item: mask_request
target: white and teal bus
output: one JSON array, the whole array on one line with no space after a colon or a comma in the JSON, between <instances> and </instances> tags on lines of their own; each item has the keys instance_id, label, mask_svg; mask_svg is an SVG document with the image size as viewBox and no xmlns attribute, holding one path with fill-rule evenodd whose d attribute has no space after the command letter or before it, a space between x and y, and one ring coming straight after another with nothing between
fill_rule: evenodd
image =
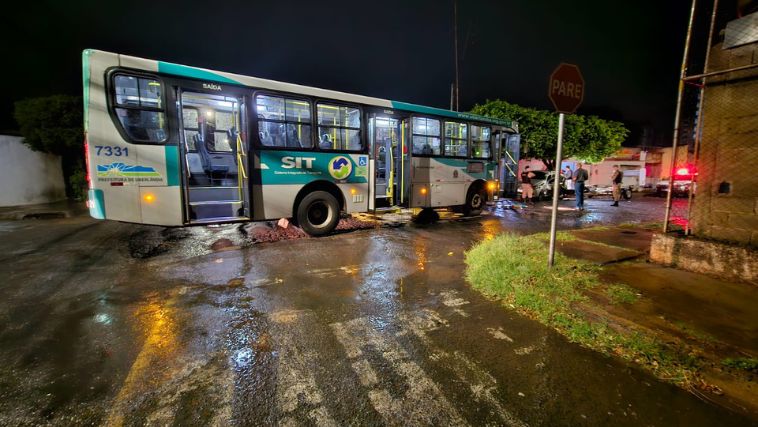
<instances>
[{"instance_id":1,"label":"white and teal bus","mask_svg":"<svg viewBox=\"0 0 758 427\"><path fill-rule=\"evenodd\" d=\"M497 194L511 177L518 154L518 131L516 123L446 110L239 75L101 51L83 51L84 128L89 187L89 208L93 218L170 226L291 218L312 236L331 233L342 214L365 212L391 206L418 208L455 207L470 215L479 213L487 198Z\"/></svg>"}]
</instances>

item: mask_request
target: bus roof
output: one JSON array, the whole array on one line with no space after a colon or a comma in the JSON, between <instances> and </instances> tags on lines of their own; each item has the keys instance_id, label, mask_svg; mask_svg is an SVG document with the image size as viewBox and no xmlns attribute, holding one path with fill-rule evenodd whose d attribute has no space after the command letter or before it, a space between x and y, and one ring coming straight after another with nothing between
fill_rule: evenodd
<instances>
[{"instance_id":1,"label":"bus roof","mask_svg":"<svg viewBox=\"0 0 758 427\"><path fill-rule=\"evenodd\" d=\"M201 80L210 81L218 83L240 85L287 92L358 103L380 107L423 114L433 115L471 121L475 121L497 125L515 129L516 124L512 121L487 117L465 112L459 112L409 103L365 96L301 85L213 70L162 61L158 61L131 56L90 49L85 49L83 56L116 55L120 66Z\"/></svg>"}]
</instances>

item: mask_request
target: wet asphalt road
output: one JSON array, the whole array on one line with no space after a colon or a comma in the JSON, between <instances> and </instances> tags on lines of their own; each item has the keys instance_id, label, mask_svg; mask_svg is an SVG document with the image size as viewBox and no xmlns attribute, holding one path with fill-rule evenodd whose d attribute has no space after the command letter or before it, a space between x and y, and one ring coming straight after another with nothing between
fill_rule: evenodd
<instances>
[{"instance_id":1,"label":"wet asphalt road","mask_svg":"<svg viewBox=\"0 0 758 427\"><path fill-rule=\"evenodd\" d=\"M475 219L447 221L432 225L361 231L322 238L267 244L214 252L208 248L220 236L240 240L236 226L168 230L81 218L41 221L0 222L0 425L453 425L750 425L751 421L700 400L637 369L569 343L554 332L478 295L463 279L463 252L474 242L509 230L524 234L549 228L549 210L540 205L522 212L500 211ZM590 213L561 212L561 229L611 223L661 220L662 200L644 198L612 209L607 200L589 202Z\"/></svg>"}]
</instances>

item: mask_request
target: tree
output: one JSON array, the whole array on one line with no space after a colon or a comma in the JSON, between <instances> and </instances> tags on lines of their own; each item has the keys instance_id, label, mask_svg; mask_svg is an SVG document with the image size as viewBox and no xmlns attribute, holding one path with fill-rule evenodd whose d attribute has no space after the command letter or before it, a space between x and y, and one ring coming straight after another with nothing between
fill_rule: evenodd
<instances>
[{"instance_id":1,"label":"tree","mask_svg":"<svg viewBox=\"0 0 758 427\"><path fill-rule=\"evenodd\" d=\"M84 167L82 98L68 95L55 95L45 97L33 98L15 102L14 117L19 125L25 143L34 150L54 154L61 156L63 173L66 181L66 192L69 197L77 199L83 198L86 183Z\"/></svg>"},{"instance_id":2,"label":"tree","mask_svg":"<svg viewBox=\"0 0 758 427\"><path fill-rule=\"evenodd\" d=\"M481 105L475 105L471 112L488 117L517 121L521 136L523 156L542 160L549 169L554 169L558 126L558 114L550 111L524 107L501 100L488 101ZM590 162L598 162L618 151L629 132L623 124L619 122L600 119L596 116L567 115L565 119L563 146L563 158L575 157Z\"/></svg>"}]
</instances>

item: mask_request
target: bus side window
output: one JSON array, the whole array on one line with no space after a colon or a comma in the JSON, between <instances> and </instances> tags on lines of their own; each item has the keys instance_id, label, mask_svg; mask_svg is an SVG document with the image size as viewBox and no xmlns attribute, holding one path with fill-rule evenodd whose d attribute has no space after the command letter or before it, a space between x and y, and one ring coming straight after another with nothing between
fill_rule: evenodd
<instances>
[{"instance_id":1,"label":"bus side window","mask_svg":"<svg viewBox=\"0 0 758 427\"><path fill-rule=\"evenodd\" d=\"M162 86L160 82L154 79L118 74L113 78L114 88L114 106L115 114L123 130L130 139L135 142L161 143L167 141L167 125L163 106L162 93Z\"/></svg>"},{"instance_id":2,"label":"bus side window","mask_svg":"<svg viewBox=\"0 0 758 427\"><path fill-rule=\"evenodd\" d=\"M438 120L421 117L413 117L412 136L413 154L424 155L441 155L440 123Z\"/></svg>"},{"instance_id":3,"label":"bus side window","mask_svg":"<svg viewBox=\"0 0 758 427\"><path fill-rule=\"evenodd\" d=\"M288 99L278 96L263 94L259 94L255 96L258 120L259 140L261 145L269 147L312 148L311 129L311 105L309 101L294 99Z\"/></svg>"},{"instance_id":4,"label":"bus side window","mask_svg":"<svg viewBox=\"0 0 758 427\"><path fill-rule=\"evenodd\" d=\"M360 151L363 147L361 136L361 112L359 108L349 106L333 105L322 103L317 103L317 117L319 137L319 148L322 150L339 150Z\"/></svg>"}]
</instances>

